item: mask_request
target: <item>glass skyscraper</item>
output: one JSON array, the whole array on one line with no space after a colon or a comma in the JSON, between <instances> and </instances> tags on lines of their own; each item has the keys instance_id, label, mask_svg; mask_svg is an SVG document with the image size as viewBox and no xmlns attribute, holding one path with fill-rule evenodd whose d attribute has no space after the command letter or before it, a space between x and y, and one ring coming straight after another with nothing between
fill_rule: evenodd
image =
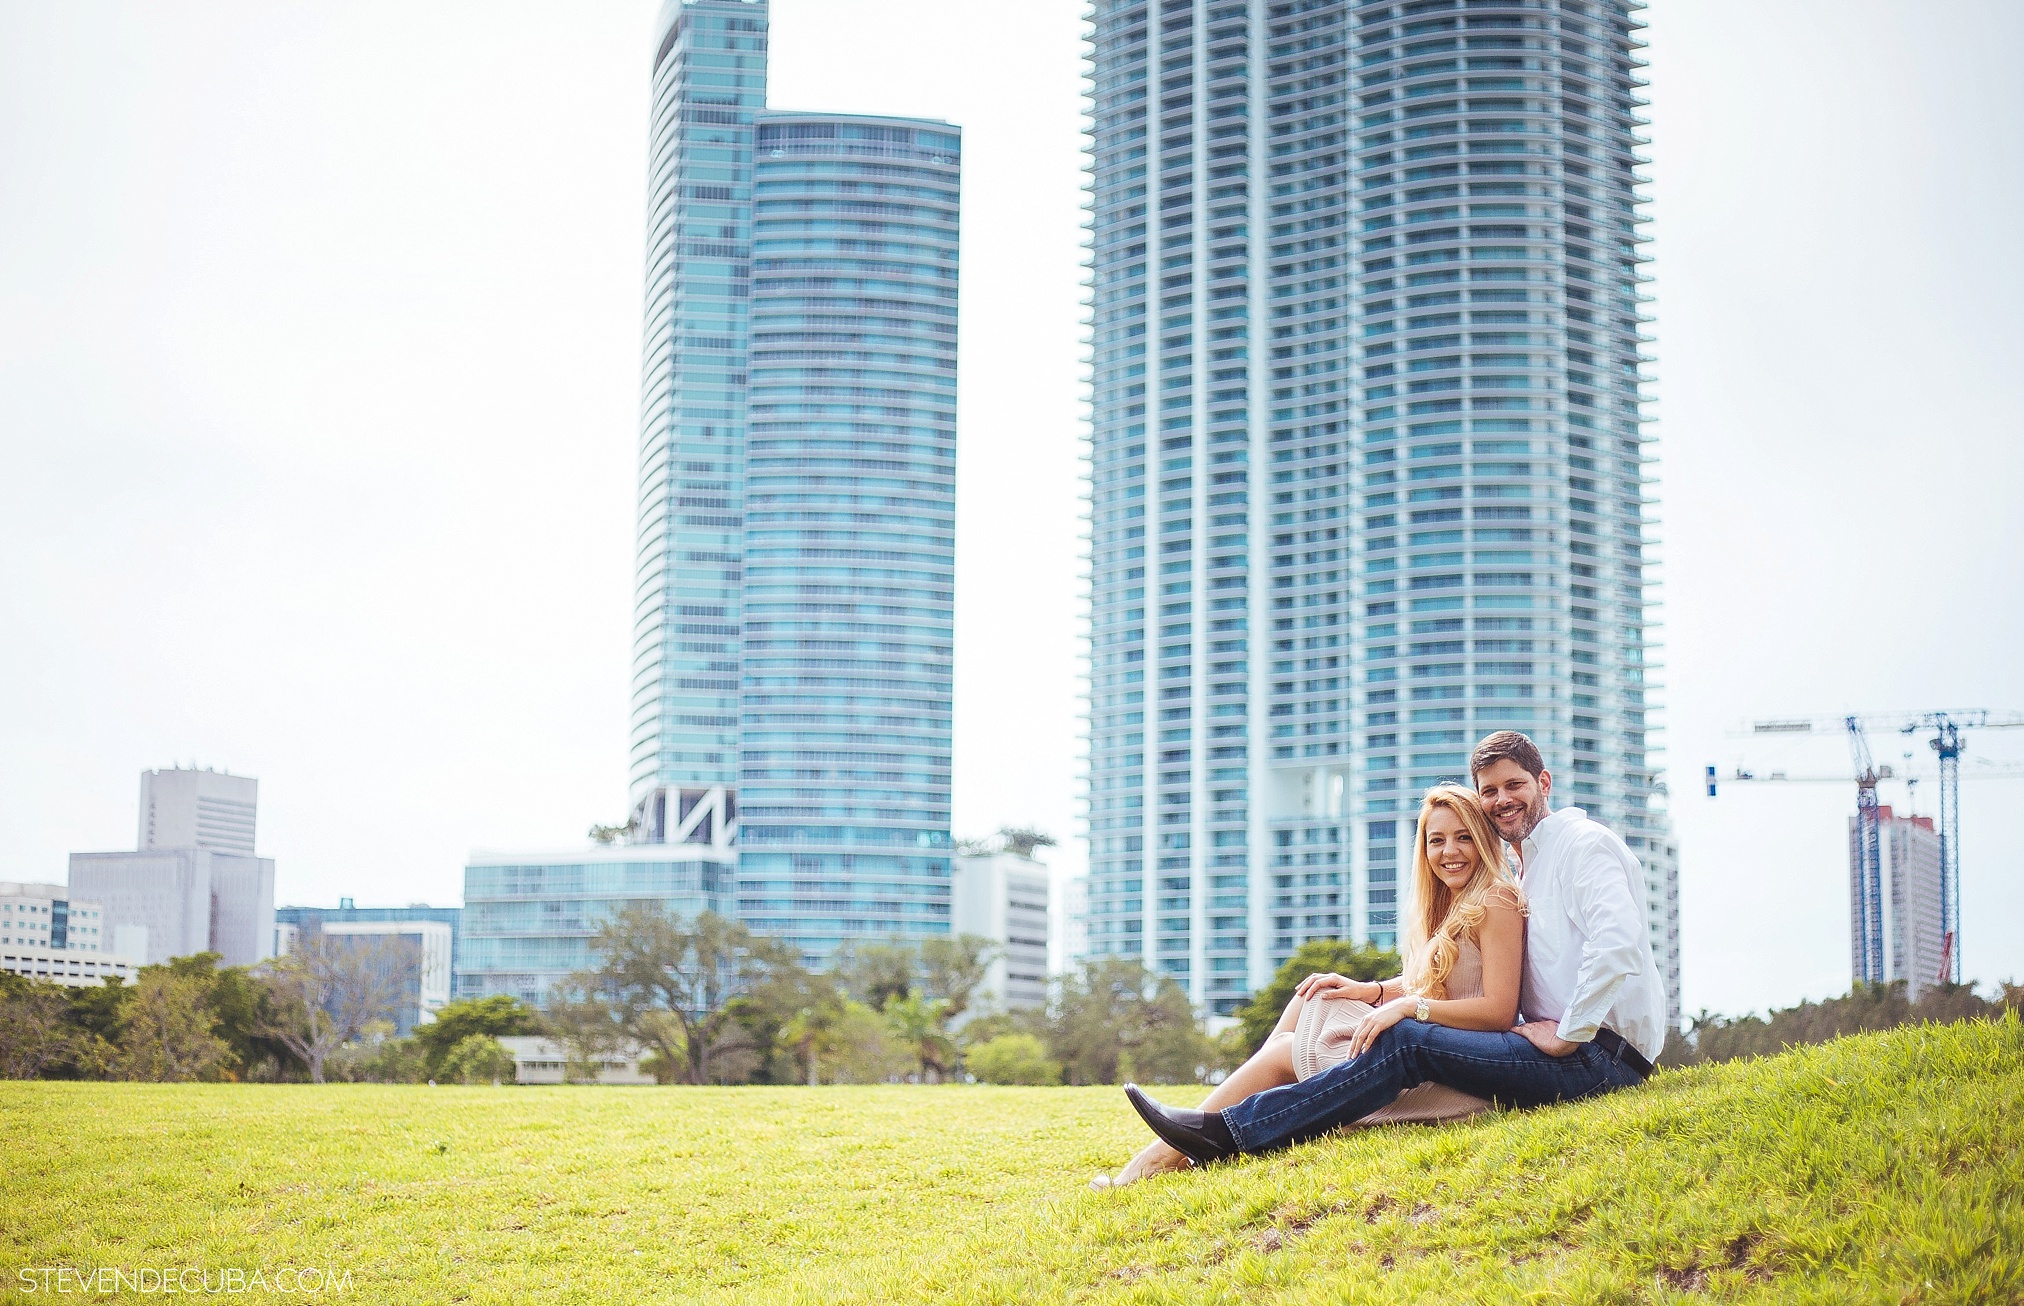
<instances>
[{"instance_id":1,"label":"glass skyscraper","mask_svg":"<svg viewBox=\"0 0 2024 1306\"><path fill-rule=\"evenodd\" d=\"M770 111L757 119L745 482L740 915L759 931L798 938L809 955L824 955L846 937L948 931L949 901L959 134L945 123Z\"/></svg>"},{"instance_id":2,"label":"glass skyscraper","mask_svg":"<svg viewBox=\"0 0 2024 1306\"><path fill-rule=\"evenodd\" d=\"M737 774L745 381L749 318L753 119L765 103L767 14L764 5L721 0L685 4L672 0L662 11L650 129L641 451L633 655L630 784L635 803L668 785L705 789L735 785Z\"/></svg>"},{"instance_id":3,"label":"glass skyscraper","mask_svg":"<svg viewBox=\"0 0 2024 1306\"><path fill-rule=\"evenodd\" d=\"M1351 3L1333 0L1096 0L1091 47L1093 400L1089 819L1091 951L1135 955L1185 983L1198 1006L1226 1015L1306 938L1342 936L1395 944L1418 792L1441 779L1464 779L1469 742L1497 728L1525 729L1548 755L1558 798L1615 827L1646 863L1653 944L1678 1008L1678 871L1649 756L1642 328L1635 5L1554 0Z\"/></svg>"},{"instance_id":4,"label":"glass skyscraper","mask_svg":"<svg viewBox=\"0 0 2024 1306\"><path fill-rule=\"evenodd\" d=\"M949 922L954 470L960 132L946 122L764 110L767 6L738 0L679 0L666 6L654 72L631 784L635 842L706 842L734 831L740 866L730 907L756 930L793 939L815 961L848 937L947 932Z\"/></svg>"}]
</instances>

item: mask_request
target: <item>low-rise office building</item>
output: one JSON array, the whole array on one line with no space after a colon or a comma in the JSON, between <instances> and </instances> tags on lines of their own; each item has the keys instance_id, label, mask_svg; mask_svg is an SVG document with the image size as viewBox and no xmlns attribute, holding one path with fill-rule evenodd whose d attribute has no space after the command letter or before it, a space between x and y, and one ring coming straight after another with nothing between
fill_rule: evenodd
<instances>
[{"instance_id":1,"label":"low-rise office building","mask_svg":"<svg viewBox=\"0 0 2024 1306\"><path fill-rule=\"evenodd\" d=\"M393 1012L396 1036L409 1036L417 1026L433 1020L437 1012L451 1000L452 983L451 965L453 930L443 921L426 919L335 919L336 912L314 918L305 926L277 926L277 944L287 943L286 951L301 946L305 940L321 937L348 947L355 942L392 941L407 952L412 964Z\"/></svg>"},{"instance_id":2,"label":"low-rise office building","mask_svg":"<svg viewBox=\"0 0 2024 1306\"><path fill-rule=\"evenodd\" d=\"M457 997L457 934L464 920L462 907L432 907L427 903L410 903L405 907L359 907L346 897L339 897L337 907L274 907L273 914L273 951L277 957L290 949L297 937L341 924L344 929L330 929L330 933L388 933L412 937L423 950L423 969L434 978L422 987L438 997L432 1000L417 992L414 1020ZM411 931L400 926L432 923L442 931ZM431 947L442 953L439 967L429 961ZM349 929L354 925L374 925L374 929ZM444 951L440 940L448 940Z\"/></svg>"},{"instance_id":3,"label":"low-rise office building","mask_svg":"<svg viewBox=\"0 0 2024 1306\"><path fill-rule=\"evenodd\" d=\"M647 903L690 921L705 911L729 915L736 880L737 854L726 839L713 843L668 843L601 846L585 851L554 853L473 853L467 865L455 984L459 999L504 994L545 1009L553 987L572 973L599 965L592 941L609 917L630 904Z\"/></svg>"},{"instance_id":4,"label":"low-rise office building","mask_svg":"<svg viewBox=\"0 0 2024 1306\"><path fill-rule=\"evenodd\" d=\"M559 1084L570 1081L568 1051L560 1042L535 1036L506 1036L498 1039L514 1057L516 1084ZM588 1064L595 1069L587 1081L599 1084L650 1085L657 1082L653 1076L640 1068L641 1049L631 1048L600 1054Z\"/></svg>"},{"instance_id":5,"label":"low-rise office building","mask_svg":"<svg viewBox=\"0 0 2024 1306\"><path fill-rule=\"evenodd\" d=\"M136 977L141 963L131 958L108 953L55 948L34 944L0 944L0 970L30 979L73 987L94 987L109 979L131 983Z\"/></svg>"}]
</instances>

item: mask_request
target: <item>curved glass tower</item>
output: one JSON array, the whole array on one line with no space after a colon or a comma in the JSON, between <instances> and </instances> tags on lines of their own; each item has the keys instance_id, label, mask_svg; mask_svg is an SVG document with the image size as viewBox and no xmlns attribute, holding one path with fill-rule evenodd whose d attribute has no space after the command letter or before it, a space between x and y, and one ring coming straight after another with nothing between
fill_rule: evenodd
<instances>
[{"instance_id":1,"label":"curved glass tower","mask_svg":"<svg viewBox=\"0 0 2024 1306\"><path fill-rule=\"evenodd\" d=\"M960 130L940 121L764 110L768 10L763 0L668 0L654 62L631 766L632 842L708 844L738 857L728 908L758 932L789 938L813 964L850 938L949 930L953 557Z\"/></svg>"},{"instance_id":2,"label":"curved glass tower","mask_svg":"<svg viewBox=\"0 0 2024 1306\"><path fill-rule=\"evenodd\" d=\"M1647 864L1652 939L1677 1004L1677 873L1649 759L1641 328L1634 5L1585 1L1098 0L1092 15L1092 590L1089 795L1092 951L1136 955L1184 981L1200 1007L1225 1015L1305 938L1342 936L1394 943L1411 814L1429 783L1465 776L1468 744L1507 725L1534 735L1556 775L1556 795L1617 828Z\"/></svg>"},{"instance_id":3,"label":"curved glass tower","mask_svg":"<svg viewBox=\"0 0 2024 1306\"><path fill-rule=\"evenodd\" d=\"M948 123L847 115L771 112L758 115L755 159L745 489L740 915L757 931L794 937L812 959L851 937L948 931L959 169L960 133Z\"/></svg>"}]
</instances>

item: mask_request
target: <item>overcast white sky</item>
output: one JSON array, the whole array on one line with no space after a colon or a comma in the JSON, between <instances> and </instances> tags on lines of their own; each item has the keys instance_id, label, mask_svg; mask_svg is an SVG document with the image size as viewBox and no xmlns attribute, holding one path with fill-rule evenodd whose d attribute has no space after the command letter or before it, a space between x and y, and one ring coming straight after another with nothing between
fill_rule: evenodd
<instances>
[{"instance_id":1,"label":"overcast white sky","mask_svg":"<svg viewBox=\"0 0 2024 1306\"><path fill-rule=\"evenodd\" d=\"M261 778L261 852L277 859L282 901L457 902L467 849L575 846L589 823L622 818L650 0L600 3L0 3L0 878L61 879L69 850L132 847L139 770L192 761ZM1659 0L1650 20L1668 720L1684 871L1686 1007L1738 1011L1847 987L1846 786L1736 786L1703 800L1697 771L1710 760L1838 772L1840 741L1768 751L1723 733L1750 716L1975 705L2023 711L2024 246L2015 233L2024 195L2024 7L2013 4ZM775 0L774 105L943 116L966 128L957 673L957 833L1025 822L1067 836L1075 830L1080 382L1079 0ZM1966 972L1984 980L2024 975L2024 848L2008 830L2024 781L1965 786ZM1973 757L2024 757L2023 730L1972 738Z\"/></svg>"}]
</instances>

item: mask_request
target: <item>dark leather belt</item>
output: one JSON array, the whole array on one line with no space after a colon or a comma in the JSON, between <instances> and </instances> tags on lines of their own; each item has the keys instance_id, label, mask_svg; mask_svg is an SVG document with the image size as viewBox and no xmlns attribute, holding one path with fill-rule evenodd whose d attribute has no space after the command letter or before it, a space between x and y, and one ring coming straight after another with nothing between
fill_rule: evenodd
<instances>
[{"instance_id":1,"label":"dark leather belt","mask_svg":"<svg viewBox=\"0 0 2024 1306\"><path fill-rule=\"evenodd\" d=\"M1653 1072L1654 1066L1638 1050L1614 1031L1601 1026L1595 1032L1593 1041L1613 1059L1634 1069L1643 1077L1648 1078Z\"/></svg>"}]
</instances>

